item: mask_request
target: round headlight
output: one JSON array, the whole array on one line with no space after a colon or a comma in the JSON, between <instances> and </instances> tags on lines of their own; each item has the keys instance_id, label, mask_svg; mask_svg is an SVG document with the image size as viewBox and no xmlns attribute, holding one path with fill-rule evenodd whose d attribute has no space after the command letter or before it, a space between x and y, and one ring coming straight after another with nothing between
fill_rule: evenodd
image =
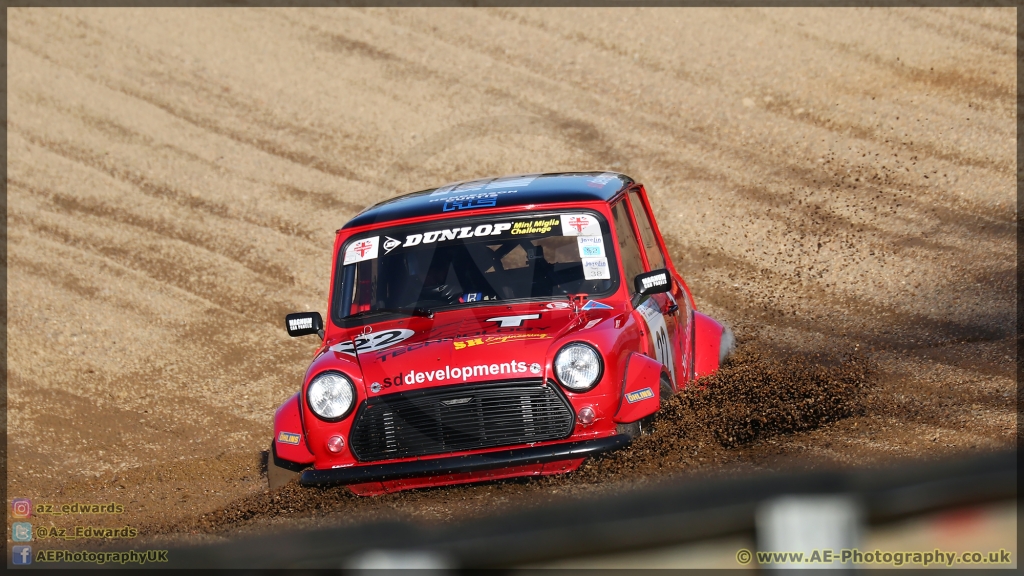
<instances>
[{"instance_id":1,"label":"round headlight","mask_svg":"<svg viewBox=\"0 0 1024 576\"><path fill-rule=\"evenodd\" d=\"M323 420L336 421L348 415L354 405L356 396L353 384L347 377L338 372L324 372L313 379L308 388L307 393L308 404L313 413Z\"/></svg>"},{"instance_id":2,"label":"round headlight","mask_svg":"<svg viewBox=\"0 0 1024 576\"><path fill-rule=\"evenodd\" d=\"M554 368L556 376L561 384L572 391L584 391L590 389L598 382L603 368L600 356L596 350L587 344L579 343L570 343L562 348L557 354L554 361Z\"/></svg>"}]
</instances>

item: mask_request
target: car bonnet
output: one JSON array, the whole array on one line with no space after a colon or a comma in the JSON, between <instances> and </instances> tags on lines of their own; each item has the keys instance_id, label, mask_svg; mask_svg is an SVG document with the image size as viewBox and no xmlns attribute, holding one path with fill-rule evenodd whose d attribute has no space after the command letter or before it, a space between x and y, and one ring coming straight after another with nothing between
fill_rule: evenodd
<instances>
[{"instance_id":1,"label":"car bonnet","mask_svg":"<svg viewBox=\"0 0 1024 576\"><path fill-rule=\"evenodd\" d=\"M540 379L545 377L545 364L552 346L567 331L581 328L589 321L603 314L592 312L578 314L565 301L507 306L487 306L437 313L434 318L412 317L378 323L355 335L353 340L339 342L330 346L329 351L351 358L355 356L362 370L364 383L370 396L447 385L519 379Z\"/></svg>"}]
</instances>

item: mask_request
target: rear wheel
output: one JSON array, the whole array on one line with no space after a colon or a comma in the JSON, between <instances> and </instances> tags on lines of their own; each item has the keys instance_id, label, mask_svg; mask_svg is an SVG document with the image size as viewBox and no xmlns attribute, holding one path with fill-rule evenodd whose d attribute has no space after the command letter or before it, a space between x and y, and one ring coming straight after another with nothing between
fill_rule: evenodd
<instances>
[{"instance_id":1,"label":"rear wheel","mask_svg":"<svg viewBox=\"0 0 1024 576\"><path fill-rule=\"evenodd\" d=\"M268 486L270 490L274 490L297 478L306 466L285 460L279 458L276 454L275 442L272 441L267 460L267 474Z\"/></svg>"},{"instance_id":2,"label":"rear wheel","mask_svg":"<svg viewBox=\"0 0 1024 576\"><path fill-rule=\"evenodd\" d=\"M719 367L731 356L735 350L735 338L732 330L728 326L724 326L720 342L719 357Z\"/></svg>"}]
</instances>

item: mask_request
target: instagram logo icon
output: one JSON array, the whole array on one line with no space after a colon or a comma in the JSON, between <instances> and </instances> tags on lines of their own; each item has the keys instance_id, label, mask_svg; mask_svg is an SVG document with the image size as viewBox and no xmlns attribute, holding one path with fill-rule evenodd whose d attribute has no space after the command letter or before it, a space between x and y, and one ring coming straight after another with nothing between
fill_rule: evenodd
<instances>
[{"instance_id":1,"label":"instagram logo icon","mask_svg":"<svg viewBox=\"0 0 1024 576\"><path fill-rule=\"evenodd\" d=\"M31 504L31 500L26 498L16 498L12 500L12 516L16 518L27 518L31 516L32 507Z\"/></svg>"}]
</instances>

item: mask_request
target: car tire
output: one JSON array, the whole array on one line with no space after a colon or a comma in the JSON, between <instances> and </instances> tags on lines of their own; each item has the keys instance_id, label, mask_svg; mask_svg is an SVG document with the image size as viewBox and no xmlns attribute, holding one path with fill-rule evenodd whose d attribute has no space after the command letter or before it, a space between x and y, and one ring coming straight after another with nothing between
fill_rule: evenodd
<instances>
[{"instance_id":1,"label":"car tire","mask_svg":"<svg viewBox=\"0 0 1024 576\"><path fill-rule=\"evenodd\" d=\"M667 375L662 374L660 382L660 398L662 402L670 398L675 395L675 393L672 388L671 381Z\"/></svg>"},{"instance_id":2,"label":"car tire","mask_svg":"<svg viewBox=\"0 0 1024 576\"><path fill-rule=\"evenodd\" d=\"M646 436L651 434L653 430L653 423L655 415L653 414L635 422L623 424L617 424L617 433L627 435L632 439L641 436Z\"/></svg>"},{"instance_id":3,"label":"car tire","mask_svg":"<svg viewBox=\"0 0 1024 576\"><path fill-rule=\"evenodd\" d=\"M272 441L267 460L267 477L269 490L274 490L283 486L298 477L305 466L279 458L276 454L275 442Z\"/></svg>"}]
</instances>

